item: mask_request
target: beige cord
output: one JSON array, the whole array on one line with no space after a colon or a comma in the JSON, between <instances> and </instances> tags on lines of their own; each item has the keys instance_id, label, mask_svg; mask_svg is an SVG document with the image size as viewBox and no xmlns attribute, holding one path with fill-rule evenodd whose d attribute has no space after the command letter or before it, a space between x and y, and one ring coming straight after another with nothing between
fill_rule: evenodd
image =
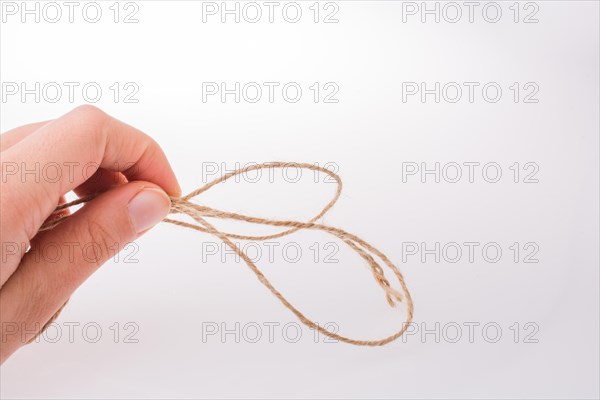
<instances>
[{"instance_id":1,"label":"beige cord","mask_svg":"<svg viewBox=\"0 0 600 400\"><path fill-rule=\"evenodd\" d=\"M331 209L340 197L342 186L341 178L336 174L320 166L304 163L270 162L271 163L256 164L230 172L183 197L178 198L172 197L171 214L187 214L198 223L196 224L165 218L166 222L214 235L222 241L240 257L255 274L261 283L307 326L331 338L354 345L379 346L386 344L402 336L412 320L414 308L412 299L401 272L384 254L359 237L338 228L316 223L322 217ZM340 239L361 256L370 266L375 280L384 291L388 304L393 307L399 302L405 301L407 315L401 329L389 336L378 340L356 340L326 330L305 316L284 297L269 281L250 258L234 243L231 239L250 240L265 240L283 237L302 229L310 229L323 231ZM266 219L223 211L196 204L189 201L214 186L235 176L244 174L250 171L271 168L290 168L290 167L321 172L328 175L337 182L337 190L334 196L324 208L316 216L305 222ZM242 235L220 232L204 218L212 218L236 220L256 224L290 228L282 232L270 235L258 236ZM402 291L394 289L386 278L383 269L373 256L377 257L395 274ZM74 205L86 202L97 196L91 195L60 206L53 213L57 213ZM65 216L43 224L40 230L49 230L69 216ZM55 320L62 309L62 307L44 327L42 331Z\"/></svg>"}]
</instances>

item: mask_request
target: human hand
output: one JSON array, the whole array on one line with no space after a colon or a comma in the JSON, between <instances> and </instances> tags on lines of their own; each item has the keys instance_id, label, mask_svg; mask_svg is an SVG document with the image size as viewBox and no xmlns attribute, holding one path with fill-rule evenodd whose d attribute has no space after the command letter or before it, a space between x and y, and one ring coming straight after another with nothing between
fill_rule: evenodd
<instances>
[{"instance_id":1,"label":"human hand","mask_svg":"<svg viewBox=\"0 0 600 400\"><path fill-rule=\"evenodd\" d=\"M113 255L163 219L169 213L170 203L168 195L180 196L180 187L166 157L157 143L140 131L113 118L93 106L82 106L55 120L27 125L11 130L0 136L0 159L2 166L2 179L0 183L0 236L2 260L0 266L0 363L4 362L11 354L38 334L42 328L64 304L77 287ZM102 193L50 231L37 232L70 190L81 196L97 193ZM60 246L62 257L52 260L40 255L48 246ZM92 243L92 257L89 249Z\"/></svg>"}]
</instances>

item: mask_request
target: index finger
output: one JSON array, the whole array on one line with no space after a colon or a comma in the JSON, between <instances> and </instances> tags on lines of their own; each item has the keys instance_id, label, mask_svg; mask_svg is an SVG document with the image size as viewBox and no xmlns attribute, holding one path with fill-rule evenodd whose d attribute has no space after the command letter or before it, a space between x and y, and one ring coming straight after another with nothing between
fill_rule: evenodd
<instances>
[{"instance_id":1,"label":"index finger","mask_svg":"<svg viewBox=\"0 0 600 400\"><path fill-rule=\"evenodd\" d=\"M59 118L45 125L2 153L2 201L3 229L18 229L21 223L29 239L33 237L46 218L52 213L61 196L79 186L99 168L122 172L130 180L143 180L157 184L172 196L179 196L181 191L174 173L163 151L155 141L142 132L108 115L95 107L86 105L79 107Z\"/></svg>"}]
</instances>

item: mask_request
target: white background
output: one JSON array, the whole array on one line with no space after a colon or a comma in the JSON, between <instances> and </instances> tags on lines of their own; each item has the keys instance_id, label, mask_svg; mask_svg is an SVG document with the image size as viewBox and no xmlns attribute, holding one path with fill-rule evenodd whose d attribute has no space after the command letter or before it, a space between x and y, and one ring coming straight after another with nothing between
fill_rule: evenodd
<instances>
[{"instance_id":1,"label":"white background","mask_svg":"<svg viewBox=\"0 0 600 400\"><path fill-rule=\"evenodd\" d=\"M55 344L48 339L21 349L0 368L1 398L395 397L412 398L481 397L595 398L599 396L598 150L599 146L599 9L597 1L540 1L529 7L519 3L519 22L514 22L513 2L499 2L503 14L497 24L484 20L481 2L470 24L465 5L457 23L403 14L402 1L338 1L337 23L313 22L312 2L300 2L304 14L298 23L285 22L278 7L274 22L220 21L218 14L202 22L202 1L137 1L136 23L124 24L125 3L120 3L119 23L113 21L112 1L99 3L104 13L98 23L85 22L78 7L70 24L66 15L57 23L5 14L1 28L0 81L44 85L50 82L98 83L104 91L96 106L150 134L164 148L186 193L206 182L208 167L231 168L248 163L281 160L335 165L344 180L344 195L324 221L362 236L385 253L402 269L414 298L416 326L436 333L411 335L378 349L315 341L312 330L303 327L297 344L282 332L283 325L299 326L295 318L259 283L244 264L217 254L203 260L203 247L213 238L164 223L136 242L133 261L110 261L77 291L57 322L62 334ZM340 245L336 263L314 263L309 246L316 242L321 248L332 239L313 231L280 240L300 243L304 253L299 263L286 262L279 251L273 264L262 259L258 264L294 305L319 322L333 322L346 336L375 339L386 336L402 324L404 312L390 309L360 259ZM307 219L328 199L335 187L306 175L298 185L276 178L272 184L229 183L196 200L223 209L276 218ZM58 116L85 102L78 89L72 102L65 93L57 103L16 95L1 99L1 130ZM265 97L255 104L216 96L203 103L203 83L296 82L304 89L299 102L287 103L278 91L272 104ZM464 176L458 183L421 181L419 175L402 180L402 164L407 163L499 163L503 174L498 183L487 183L477 169L473 184ZM414 96L402 102L402 83L480 82L472 103L464 96L457 104ZM472 263L465 252L457 263L403 254L407 241L426 244L480 242ZM335 103L314 102L309 86L334 82L339 88ZM513 82L537 84L536 103L514 102ZM537 183L514 182L513 163L538 165ZM137 84L136 103L125 103L108 88L116 82ZM239 322L240 342L233 335L203 337L208 322L233 330ZM504 91L498 103L481 98L481 85L496 81ZM498 263L487 262L480 253L484 243L498 243L503 253ZM264 327L258 343L247 341L242 328L254 324ZM81 330L90 322L102 328L102 338L95 344ZM536 263L524 263L526 242L537 245ZM133 343L125 343L125 323L138 328ZM218 226L251 233L263 229L222 223ZM502 337L494 344L495 329L483 333L485 323L502 328ZM271 344L265 323L278 323ZM537 5L537 23L522 22ZM70 344L67 323L79 323ZM516 241L522 248L516 263L511 247ZM462 336L452 344L456 325L462 327ZM478 324L470 341L467 323ZM119 339L114 338L114 323L119 323Z\"/></svg>"}]
</instances>

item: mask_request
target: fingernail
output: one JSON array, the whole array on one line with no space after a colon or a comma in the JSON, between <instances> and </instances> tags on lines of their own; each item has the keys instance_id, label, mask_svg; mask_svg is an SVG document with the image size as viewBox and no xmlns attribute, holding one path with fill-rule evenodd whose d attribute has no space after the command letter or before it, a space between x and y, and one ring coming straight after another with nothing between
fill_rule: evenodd
<instances>
[{"instance_id":1,"label":"fingernail","mask_svg":"<svg viewBox=\"0 0 600 400\"><path fill-rule=\"evenodd\" d=\"M146 188L139 192L130 202L128 206L128 210L131 222L135 230L139 234L156 225L166 217L170 210L171 203L167 195L162 190L154 188Z\"/></svg>"}]
</instances>

